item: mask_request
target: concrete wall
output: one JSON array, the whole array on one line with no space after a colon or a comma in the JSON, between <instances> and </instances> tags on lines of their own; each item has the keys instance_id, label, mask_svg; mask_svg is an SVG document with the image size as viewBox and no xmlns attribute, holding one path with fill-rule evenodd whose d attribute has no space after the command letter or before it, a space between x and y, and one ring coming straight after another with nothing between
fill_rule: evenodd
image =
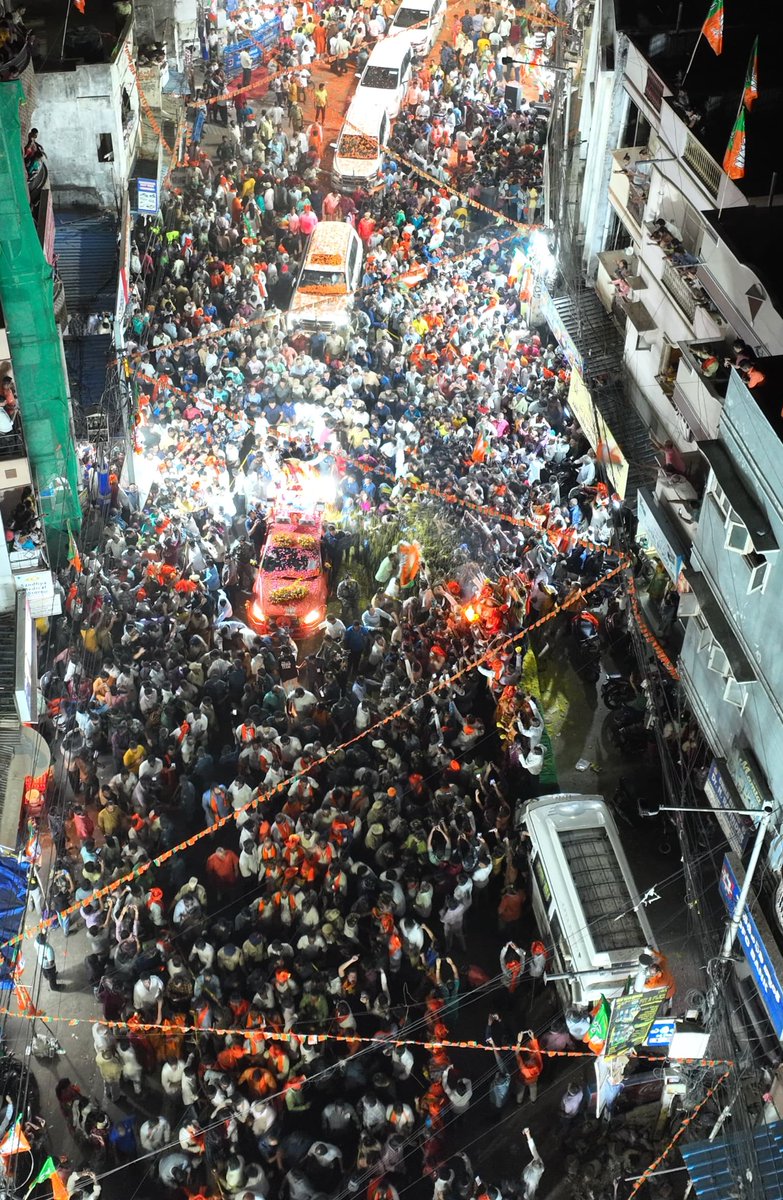
<instances>
[{"instance_id":1,"label":"concrete wall","mask_svg":"<svg viewBox=\"0 0 783 1200\"><path fill-rule=\"evenodd\" d=\"M783 591L783 445L738 376L733 372L720 424L720 437L747 489L766 516L781 551L768 555L770 565L764 590L748 595L749 569L742 556L725 549L724 519L712 497L704 496L692 560L706 578L748 660L753 665L758 681L747 686L747 700L743 712L723 699L724 679L707 668L706 654L699 649L699 628L695 620L689 621L682 653L689 693L708 733L727 757L738 746L749 744L764 770L776 800L783 808L783 655L779 652L783 639L783 608L779 600Z\"/></svg>"},{"instance_id":2,"label":"concrete wall","mask_svg":"<svg viewBox=\"0 0 783 1200\"><path fill-rule=\"evenodd\" d=\"M761 286L753 271L743 264L738 262L732 251L722 241L716 241L713 235L702 243L702 254L706 266L722 287L724 291L754 330L758 345L763 346L769 354L783 354L783 317L774 307L768 297L764 299L754 318L745 295L749 288Z\"/></svg>"},{"instance_id":3,"label":"concrete wall","mask_svg":"<svg viewBox=\"0 0 783 1200\"><path fill-rule=\"evenodd\" d=\"M116 209L129 176L138 139L139 121L139 99L125 47L133 49L132 34L118 45L112 63L82 65L71 71L42 72L38 75L34 123L45 135L50 181L56 204L82 204L88 207ZM101 134L110 134L114 155L114 162L101 162L98 155ZM133 116L129 134L122 129L122 88L128 92Z\"/></svg>"}]
</instances>

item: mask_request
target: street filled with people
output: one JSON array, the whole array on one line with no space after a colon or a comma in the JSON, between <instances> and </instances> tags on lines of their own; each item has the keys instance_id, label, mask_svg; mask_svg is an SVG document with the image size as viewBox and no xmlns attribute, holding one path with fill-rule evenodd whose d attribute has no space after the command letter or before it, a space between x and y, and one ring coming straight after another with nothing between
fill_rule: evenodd
<instances>
[{"instance_id":1,"label":"street filled with people","mask_svg":"<svg viewBox=\"0 0 783 1200\"><path fill-rule=\"evenodd\" d=\"M83 922L95 1001L93 1086L60 1077L57 1099L85 1157L60 1167L69 1194L113 1194L124 1174L101 1180L106 1167L142 1159L141 1193L260 1200L397 1199L408 1191L442 1200L536 1194L546 1171L562 1179L561 1142L578 1158L593 1063L589 1008L565 1010L542 978L552 954L529 908L529 860L514 808L555 771L534 669L539 635L571 647L571 626L594 598L619 609L611 544L616 501L567 403L570 367L547 327L532 322L534 280L549 259L542 182L553 28L499 4L448 21L449 36L413 71L383 157L381 187L339 192L322 165L326 74L317 63L382 38L388 21L380 9L331 6L322 17L299 16L280 47L268 95L202 107L185 166L173 173L159 218L139 218L133 236L127 350L139 399L134 464L143 505L134 509L120 467L83 453L84 472L104 529L65 578L65 614L53 631L57 653L40 680L70 789L44 914L61 914L35 944L46 980L56 990L61 939ZM361 278L342 321L318 327L317 311L347 289L298 276L313 231L348 223L362 242ZM520 1147L515 1169L482 1151L501 1126ZM288 319L297 284L316 316L311 329ZM611 1195L615 1161L593 1166L592 1196ZM311 609L313 588L296 574L305 560L323 581L323 608ZM576 663L589 690L597 679L590 653ZM504 96L509 81L525 87L512 111ZM545 1121L535 1117L542 1092L555 1097ZM258 590L274 553L274 590ZM209 77L225 88L218 59Z\"/></svg>"}]
</instances>

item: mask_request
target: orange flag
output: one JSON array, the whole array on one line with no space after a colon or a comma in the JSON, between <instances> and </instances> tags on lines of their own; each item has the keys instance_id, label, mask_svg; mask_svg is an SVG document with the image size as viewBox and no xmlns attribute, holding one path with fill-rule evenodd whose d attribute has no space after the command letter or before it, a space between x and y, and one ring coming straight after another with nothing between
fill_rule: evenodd
<instances>
[{"instance_id":1,"label":"orange flag","mask_svg":"<svg viewBox=\"0 0 783 1200\"><path fill-rule=\"evenodd\" d=\"M746 76L743 98L743 102L746 109L750 111L754 102L758 97L758 35L755 40L752 48Z\"/></svg>"},{"instance_id":2,"label":"orange flag","mask_svg":"<svg viewBox=\"0 0 783 1200\"><path fill-rule=\"evenodd\" d=\"M13 1127L5 1136L0 1144L0 1155L5 1156L11 1156L21 1153L30 1151L30 1143L21 1126L21 1116L17 1118Z\"/></svg>"},{"instance_id":3,"label":"orange flag","mask_svg":"<svg viewBox=\"0 0 783 1200\"><path fill-rule=\"evenodd\" d=\"M80 13L84 14L85 10L85 0L73 0L74 6Z\"/></svg>"},{"instance_id":4,"label":"orange flag","mask_svg":"<svg viewBox=\"0 0 783 1200\"><path fill-rule=\"evenodd\" d=\"M721 55L723 46L724 10L724 0L712 0L711 6L706 19L702 28L702 34L708 42L716 55Z\"/></svg>"},{"instance_id":5,"label":"orange flag","mask_svg":"<svg viewBox=\"0 0 783 1200\"><path fill-rule=\"evenodd\" d=\"M730 179L735 180L743 179L745 172L746 142L745 115L744 106L737 117L723 161L723 169Z\"/></svg>"}]
</instances>

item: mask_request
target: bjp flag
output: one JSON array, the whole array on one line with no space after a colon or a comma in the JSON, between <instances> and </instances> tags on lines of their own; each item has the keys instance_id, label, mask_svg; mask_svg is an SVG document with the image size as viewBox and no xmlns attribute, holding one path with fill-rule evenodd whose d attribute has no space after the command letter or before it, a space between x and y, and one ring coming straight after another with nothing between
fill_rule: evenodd
<instances>
[{"instance_id":1,"label":"bjp flag","mask_svg":"<svg viewBox=\"0 0 783 1200\"><path fill-rule=\"evenodd\" d=\"M724 10L724 0L712 0L711 6L706 19L702 28L702 33L716 55L721 55L723 46Z\"/></svg>"},{"instance_id":2,"label":"bjp flag","mask_svg":"<svg viewBox=\"0 0 783 1200\"><path fill-rule=\"evenodd\" d=\"M756 37L751 52L746 77L743 96L743 102L746 109L750 112L753 104L758 97L758 37Z\"/></svg>"},{"instance_id":3,"label":"bjp flag","mask_svg":"<svg viewBox=\"0 0 783 1200\"><path fill-rule=\"evenodd\" d=\"M730 179L735 180L743 179L745 172L746 142L745 110L743 106L738 114L723 161L723 169Z\"/></svg>"}]
</instances>

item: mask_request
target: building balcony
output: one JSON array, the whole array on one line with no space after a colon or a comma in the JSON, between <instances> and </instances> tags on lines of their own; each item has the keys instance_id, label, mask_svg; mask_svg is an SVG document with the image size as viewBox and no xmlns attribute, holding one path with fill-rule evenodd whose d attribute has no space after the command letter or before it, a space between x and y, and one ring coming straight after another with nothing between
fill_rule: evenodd
<instances>
[{"instance_id":1,"label":"building balcony","mask_svg":"<svg viewBox=\"0 0 783 1200\"><path fill-rule=\"evenodd\" d=\"M634 174L633 164L639 157L640 151L647 147L630 147L619 149L612 154L613 166L609 184L609 201L632 236L641 239L643 233L645 208L647 204L650 183L635 183L632 178Z\"/></svg>"},{"instance_id":2,"label":"building balcony","mask_svg":"<svg viewBox=\"0 0 783 1200\"><path fill-rule=\"evenodd\" d=\"M33 52L33 35L20 26L16 26L20 32L16 38L11 40L9 56L0 61L0 82L9 82L19 79L31 61ZM23 37L22 45L18 44Z\"/></svg>"},{"instance_id":3,"label":"building balcony","mask_svg":"<svg viewBox=\"0 0 783 1200\"><path fill-rule=\"evenodd\" d=\"M132 28L132 16L125 17L119 16L112 0L91 0L84 18L72 10L63 43L63 15L49 0L27 0L25 15L26 22L35 35L34 60L36 73L71 72L80 67L114 63L129 36Z\"/></svg>"},{"instance_id":4,"label":"building balcony","mask_svg":"<svg viewBox=\"0 0 783 1200\"><path fill-rule=\"evenodd\" d=\"M733 333L723 339L697 340L679 343L680 357L675 382L674 401L689 425L697 441L716 439L730 377L730 367L725 366L734 338Z\"/></svg>"}]
</instances>

